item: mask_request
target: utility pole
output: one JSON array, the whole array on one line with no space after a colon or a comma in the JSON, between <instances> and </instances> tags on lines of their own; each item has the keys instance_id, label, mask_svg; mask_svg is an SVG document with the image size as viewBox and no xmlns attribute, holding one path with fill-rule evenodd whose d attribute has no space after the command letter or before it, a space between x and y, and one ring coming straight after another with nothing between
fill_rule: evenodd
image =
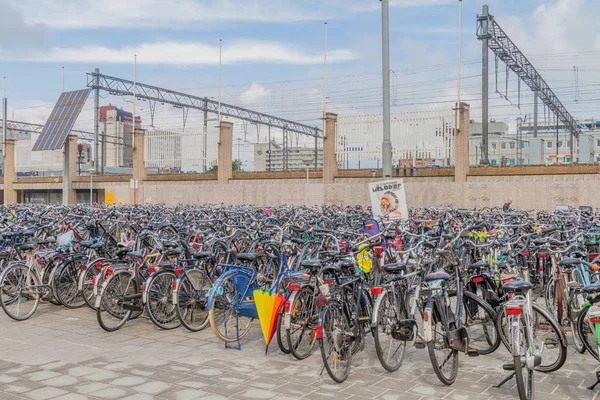
<instances>
[{"instance_id":1,"label":"utility pole","mask_svg":"<svg viewBox=\"0 0 600 400\"><path fill-rule=\"evenodd\" d=\"M534 112L533 131L533 137L537 139L538 131L538 96L537 92L538 91L534 92Z\"/></svg>"},{"instance_id":2,"label":"utility pole","mask_svg":"<svg viewBox=\"0 0 600 400\"><path fill-rule=\"evenodd\" d=\"M64 93L65 89L64 91L65 85L65 77L64 72L65 74L64 66L62 66L62 93Z\"/></svg>"},{"instance_id":3,"label":"utility pole","mask_svg":"<svg viewBox=\"0 0 600 400\"><path fill-rule=\"evenodd\" d=\"M2 164L3 172L3 177L5 168L4 163L6 153L6 146L5 146L7 138L7 100L5 92L5 88L6 84L5 82L6 78L3 76L3 81L2 104L2 117L3 115L2 122L2 154L3 160Z\"/></svg>"},{"instance_id":4,"label":"utility pole","mask_svg":"<svg viewBox=\"0 0 600 400\"><path fill-rule=\"evenodd\" d=\"M482 155L481 163L486 165L489 164L488 153L488 124L489 120L488 111L488 103L489 95L488 91L489 87L488 78L488 39L487 35L488 29L488 21L487 17L489 13L488 5L483 5L483 17L487 18L483 22L483 30L486 34L482 40L482 151L481 157Z\"/></svg>"},{"instance_id":5,"label":"utility pole","mask_svg":"<svg viewBox=\"0 0 600 400\"><path fill-rule=\"evenodd\" d=\"M207 169L206 160L207 162L207 157L206 153L207 149L207 132L208 126L207 128L208 118L208 98L205 97L204 100L203 131L204 140L203 141L203 172L206 173Z\"/></svg>"},{"instance_id":6,"label":"utility pole","mask_svg":"<svg viewBox=\"0 0 600 400\"><path fill-rule=\"evenodd\" d=\"M382 55L383 89L383 132L382 155L382 174L384 179L392 177L392 153L391 136L390 132L391 128L390 113L390 74L389 51L389 0L382 0Z\"/></svg>"},{"instance_id":7,"label":"utility pole","mask_svg":"<svg viewBox=\"0 0 600 400\"><path fill-rule=\"evenodd\" d=\"M462 0L459 0L458 30L458 52L457 56L458 62L458 73L457 82L458 80L457 89L457 95L456 118L456 131L460 132L461 127L460 126L460 115L461 103L460 99L461 91L461 49L462 11Z\"/></svg>"},{"instance_id":8,"label":"utility pole","mask_svg":"<svg viewBox=\"0 0 600 400\"><path fill-rule=\"evenodd\" d=\"M99 165L99 82L99 68L95 68L95 75L94 104L94 149L95 165L96 171L98 171Z\"/></svg>"}]
</instances>

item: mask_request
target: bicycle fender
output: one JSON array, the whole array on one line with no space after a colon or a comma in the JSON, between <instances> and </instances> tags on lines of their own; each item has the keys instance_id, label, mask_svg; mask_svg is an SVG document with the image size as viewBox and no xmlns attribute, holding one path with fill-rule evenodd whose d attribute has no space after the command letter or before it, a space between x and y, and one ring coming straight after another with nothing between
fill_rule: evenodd
<instances>
[{"instance_id":1,"label":"bicycle fender","mask_svg":"<svg viewBox=\"0 0 600 400\"><path fill-rule=\"evenodd\" d=\"M284 310L284 316L283 325L285 330L289 330L291 326L291 308L290 306L290 311L286 312ZM291 295L287 301L292 305L293 305L297 296L300 291L293 291Z\"/></svg>"},{"instance_id":2,"label":"bicycle fender","mask_svg":"<svg viewBox=\"0 0 600 400\"><path fill-rule=\"evenodd\" d=\"M377 327L377 326L379 322L379 315L380 305L383 301L385 296L386 296L388 291L384 288L381 293L377 296L376 300L373 306L373 312L372 321L370 327L373 328Z\"/></svg>"},{"instance_id":3,"label":"bicycle fender","mask_svg":"<svg viewBox=\"0 0 600 400\"><path fill-rule=\"evenodd\" d=\"M182 279L180 278L179 278L175 281L176 283L174 290L172 292L172 301L173 305L178 305L178 290L179 290Z\"/></svg>"},{"instance_id":4,"label":"bicycle fender","mask_svg":"<svg viewBox=\"0 0 600 400\"><path fill-rule=\"evenodd\" d=\"M432 342L433 338L432 327L432 320L434 316L433 309L433 304L434 304L432 300L430 300L427 305L423 313L423 336L426 343Z\"/></svg>"}]
</instances>

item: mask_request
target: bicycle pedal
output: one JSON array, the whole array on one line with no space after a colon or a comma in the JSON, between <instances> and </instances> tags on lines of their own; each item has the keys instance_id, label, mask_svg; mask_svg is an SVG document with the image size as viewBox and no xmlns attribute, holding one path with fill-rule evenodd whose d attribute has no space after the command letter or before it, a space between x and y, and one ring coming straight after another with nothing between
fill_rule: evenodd
<instances>
[{"instance_id":1,"label":"bicycle pedal","mask_svg":"<svg viewBox=\"0 0 600 400\"><path fill-rule=\"evenodd\" d=\"M426 347L426 343L420 340L416 340L414 344L414 347L418 349L425 349Z\"/></svg>"},{"instance_id":2,"label":"bicycle pedal","mask_svg":"<svg viewBox=\"0 0 600 400\"><path fill-rule=\"evenodd\" d=\"M513 371L515 370L514 363L506 363L501 367L506 371Z\"/></svg>"},{"instance_id":3,"label":"bicycle pedal","mask_svg":"<svg viewBox=\"0 0 600 400\"><path fill-rule=\"evenodd\" d=\"M478 350L473 348L468 348L466 354L468 357L478 357L480 355Z\"/></svg>"}]
</instances>

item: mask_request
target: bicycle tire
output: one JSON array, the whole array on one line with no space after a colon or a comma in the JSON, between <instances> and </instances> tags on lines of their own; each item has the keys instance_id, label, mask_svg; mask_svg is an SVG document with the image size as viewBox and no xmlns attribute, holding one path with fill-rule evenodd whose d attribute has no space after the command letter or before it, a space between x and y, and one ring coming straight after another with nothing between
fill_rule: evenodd
<instances>
[{"instance_id":1,"label":"bicycle tire","mask_svg":"<svg viewBox=\"0 0 600 400\"><path fill-rule=\"evenodd\" d=\"M317 341L316 336L315 312L316 313L314 294L314 287L310 286L304 286L293 299L293 301L290 305L290 328L286 330L286 338L288 347L291 353L296 359L301 360L308 358L311 354ZM305 339L307 346L301 346L304 342ZM295 337L296 333L298 333L298 337Z\"/></svg>"},{"instance_id":2,"label":"bicycle tire","mask_svg":"<svg viewBox=\"0 0 600 400\"><path fill-rule=\"evenodd\" d=\"M173 291L172 284L177 278L174 272L170 270L163 270L156 273L150 281L147 287L145 288L147 297L145 306L147 311L148 316L153 323L158 327L164 330L169 330L177 328L182 324L177 315L176 307L173 303Z\"/></svg>"},{"instance_id":3,"label":"bicycle tire","mask_svg":"<svg viewBox=\"0 0 600 400\"><path fill-rule=\"evenodd\" d=\"M490 304L471 292L463 291L463 325L467 329L469 340L469 346L477 350L479 355L486 355L495 352L499 347L501 343L501 339L496 327L496 313ZM456 296L456 291L449 291L448 295L450 299ZM469 329L479 325L483 328L481 333L474 329ZM483 310L484 315L480 315Z\"/></svg>"},{"instance_id":4,"label":"bicycle tire","mask_svg":"<svg viewBox=\"0 0 600 400\"><path fill-rule=\"evenodd\" d=\"M206 296L212 284L204 271L198 270L191 270L186 272L184 276L180 278L176 288L177 292L173 295L177 297L177 302L176 313L183 326L190 331L197 332L206 328L209 324L208 311L206 307Z\"/></svg>"},{"instance_id":5,"label":"bicycle tire","mask_svg":"<svg viewBox=\"0 0 600 400\"><path fill-rule=\"evenodd\" d=\"M88 263L85 270L80 274L79 281L80 279L79 285L81 286L83 298L87 306L93 310L95 310L95 299L94 290L93 277L97 275L102 269L96 265L106 260L101 259L97 259L89 263Z\"/></svg>"},{"instance_id":6,"label":"bicycle tire","mask_svg":"<svg viewBox=\"0 0 600 400\"><path fill-rule=\"evenodd\" d=\"M279 349L285 354L291 354L287 343L287 339L285 336L283 326L282 326L284 314L284 307L281 307L278 313L277 325L276 334L276 338Z\"/></svg>"},{"instance_id":7,"label":"bicycle tire","mask_svg":"<svg viewBox=\"0 0 600 400\"><path fill-rule=\"evenodd\" d=\"M599 356L599 349L596 343L596 329L594 325L593 329L589 324L587 317L587 315L591 306L586 306L579 314L576 322L577 328L577 332L585 348L593 358L597 361ZM588 330L593 342L591 343L587 336L585 334Z\"/></svg>"},{"instance_id":8,"label":"bicycle tire","mask_svg":"<svg viewBox=\"0 0 600 400\"><path fill-rule=\"evenodd\" d=\"M448 386L454 383L458 374L458 350L451 349L445 335L445 325L450 329L455 329L455 321L446 320L446 314L450 315L453 312L449 309L442 313L439 309L439 301L430 300L425 312L430 308L428 323L432 324L431 330L432 334L432 340L427 343L427 347L432 366L437 377L443 384ZM444 363L440 363L436 354L436 350L444 350L448 349L448 355L442 357ZM448 361L451 361L450 369L446 373L442 370ZM435 327L439 324L441 329ZM438 335L440 340L437 343Z\"/></svg>"},{"instance_id":9,"label":"bicycle tire","mask_svg":"<svg viewBox=\"0 0 600 400\"><path fill-rule=\"evenodd\" d=\"M529 369L525 363L521 361L521 357L522 356L518 355L513 357L514 368L516 384L520 400L533 400L534 392L534 387L533 370ZM525 371L526 376L524 377L523 367Z\"/></svg>"},{"instance_id":10,"label":"bicycle tire","mask_svg":"<svg viewBox=\"0 0 600 400\"><path fill-rule=\"evenodd\" d=\"M113 332L119 330L131 317L133 312L130 310L125 310L123 306L124 296L128 294L136 294L140 292L136 282L130 279L133 273L127 270L123 270L114 273L104 281L101 291L96 300L96 312L97 320L101 328L109 332Z\"/></svg>"},{"instance_id":11,"label":"bicycle tire","mask_svg":"<svg viewBox=\"0 0 600 400\"><path fill-rule=\"evenodd\" d=\"M54 295L61 304L67 308L72 309L82 308L86 303L83 297L83 293L79 289L79 277L82 272L76 262L72 261L58 268L60 268L53 277L52 284Z\"/></svg>"},{"instance_id":12,"label":"bicycle tire","mask_svg":"<svg viewBox=\"0 0 600 400\"><path fill-rule=\"evenodd\" d=\"M246 321L246 324L242 323L242 328L239 332L239 336L230 336L226 331L226 321L231 320L232 322L229 328L229 332L235 331L235 326L236 316L232 311L235 301L244 301L238 297L241 295L236 291L234 282L232 282L232 275L228 275L222 280L218 287L211 289L218 292L219 287L224 287L222 294L216 294L212 306L209 311L209 320L211 328L216 336L221 340L228 343L233 342L243 338L249 331L252 325L254 319L242 316L238 316L237 321ZM231 300L226 299L226 295L230 296ZM223 313L223 318L219 315ZM223 332L219 329L224 328ZM220 310L226 310L223 312Z\"/></svg>"},{"instance_id":13,"label":"bicycle tire","mask_svg":"<svg viewBox=\"0 0 600 400\"><path fill-rule=\"evenodd\" d=\"M404 320L408 318L407 313L400 299L394 299L394 292L386 292L379 295L376 300L373 314L378 316L377 324L373 329L374 342L377 356L383 368L389 372L393 372L399 369L402 364L404 358L406 347L406 341L395 339L392 330L395 329L400 320ZM385 351L385 342L389 342L388 352ZM384 337L380 338L380 333L384 333ZM385 321L387 325L381 323ZM397 347L393 344L397 342ZM388 356L385 356L386 352Z\"/></svg>"},{"instance_id":14,"label":"bicycle tire","mask_svg":"<svg viewBox=\"0 0 600 400\"><path fill-rule=\"evenodd\" d=\"M331 379L338 383L342 383L348 378L350 369L352 355L350 339L347 334L351 330L349 318L344 311L341 302L333 301L323 308L321 315L320 322L322 329L322 336L319 340L321 355L324 366Z\"/></svg>"},{"instance_id":15,"label":"bicycle tire","mask_svg":"<svg viewBox=\"0 0 600 400\"><path fill-rule=\"evenodd\" d=\"M553 332L554 336L549 339L545 339L544 343L546 347L542 359L542 363L535 370L547 373L556 371L564 365L567 357L567 340L562 330L552 315L537 303L533 302L532 305L533 313L538 315L533 319L536 321L533 333L534 339L539 332L543 333L549 330ZM502 320L505 315L503 308L498 310L496 317L496 324L497 330L506 349L511 353L511 346L508 341L508 337L503 327L507 326ZM549 362L544 362L548 359L547 354L550 347L558 349L558 355L552 358ZM546 320L549 327L544 326L539 320L539 316Z\"/></svg>"},{"instance_id":16,"label":"bicycle tire","mask_svg":"<svg viewBox=\"0 0 600 400\"><path fill-rule=\"evenodd\" d=\"M39 287L41 283L35 272L30 272L28 267L24 264L18 263L6 267L0 276L0 304L7 316L16 321L23 321L28 319L34 314L38 307L41 296L38 292L31 295L27 295L23 293L25 287L30 286ZM10 306L17 304L16 308L19 312L22 308L21 303L33 301L31 305L31 309L23 314L13 310ZM33 285L27 282L28 279L33 280Z\"/></svg>"}]
</instances>

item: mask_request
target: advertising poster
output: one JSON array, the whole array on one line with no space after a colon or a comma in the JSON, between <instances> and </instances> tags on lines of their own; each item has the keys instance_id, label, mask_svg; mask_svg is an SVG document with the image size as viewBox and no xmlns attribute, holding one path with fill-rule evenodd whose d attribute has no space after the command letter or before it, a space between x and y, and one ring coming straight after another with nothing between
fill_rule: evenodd
<instances>
[{"instance_id":1,"label":"advertising poster","mask_svg":"<svg viewBox=\"0 0 600 400\"><path fill-rule=\"evenodd\" d=\"M374 219L383 216L388 216L384 219L388 220L408 219L408 210L405 192L405 187L402 179L369 183L370 196Z\"/></svg>"}]
</instances>

